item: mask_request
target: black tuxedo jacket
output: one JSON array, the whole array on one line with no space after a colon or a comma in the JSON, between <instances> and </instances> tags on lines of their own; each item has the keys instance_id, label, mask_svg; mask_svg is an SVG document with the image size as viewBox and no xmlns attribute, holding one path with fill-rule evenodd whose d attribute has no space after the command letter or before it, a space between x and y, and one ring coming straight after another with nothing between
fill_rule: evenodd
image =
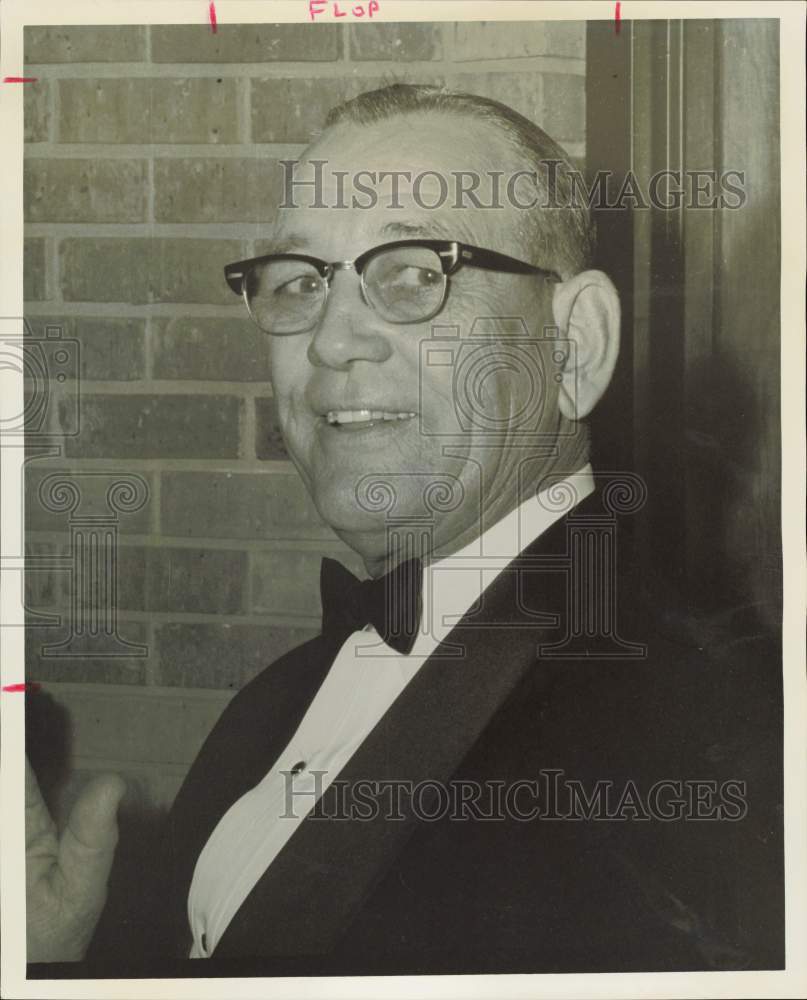
<instances>
[{"instance_id":1,"label":"black tuxedo jacket","mask_svg":"<svg viewBox=\"0 0 807 1000\"><path fill-rule=\"evenodd\" d=\"M537 800L542 812L532 818L485 818L487 799L458 816L421 796L419 812L404 797L398 819L382 809L367 819L334 818L340 804L332 788L301 825L241 906L210 960L184 961L192 942L185 908L196 859L223 812L262 778L289 741L339 649L322 635L274 662L233 699L201 750L172 808L165 865L149 910L149 943L125 948L127 967L113 974L105 961L97 974L136 975L140 965L152 975L281 975L613 971L775 968L783 966L781 660L774 643L734 639L709 653L677 623L659 626L625 560L616 575L618 619L605 619L564 644L581 620L567 565L571 519L560 520L501 574L446 640L458 655L428 659L339 775L349 789L359 782L436 782L454 788L502 789L506 801L526 815ZM594 808L569 819L568 781L578 782ZM577 518L601 514L596 496L572 513ZM672 797L681 797L684 816L675 819ZM667 781L654 802L651 788ZM546 796L553 781L557 802Z\"/></svg>"}]
</instances>

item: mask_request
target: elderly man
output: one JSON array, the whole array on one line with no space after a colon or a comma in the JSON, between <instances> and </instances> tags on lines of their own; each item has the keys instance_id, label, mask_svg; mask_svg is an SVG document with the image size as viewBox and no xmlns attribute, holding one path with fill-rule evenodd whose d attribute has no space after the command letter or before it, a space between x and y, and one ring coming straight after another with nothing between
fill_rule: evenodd
<instances>
[{"instance_id":1,"label":"elderly man","mask_svg":"<svg viewBox=\"0 0 807 1000\"><path fill-rule=\"evenodd\" d=\"M272 664L231 702L192 767L171 811L164 868L148 900L152 937L138 945L133 925L121 937L127 960L159 975L161 958L200 959L175 967L184 974L256 974L585 971L767 967L776 962L781 891L751 870L776 874L776 752L764 747L776 712L754 667L708 663L684 635L659 636L642 608L642 589L616 557L617 506L595 485L583 423L608 385L618 352L619 302L611 280L590 268L592 237L586 210L571 203L563 153L539 128L497 102L429 87L395 86L362 95L334 111L296 169L266 254L227 266L225 275L267 337L275 399L287 449L323 518L363 560L371 580L360 582L338 564L323 562L323 634ZM58 850L32 780L29 879L29 961L81 959L103 903L121 785L111 777L87 788ZM495 175L534 183L538 204L528 210L523 186L489 209L442 195L444 177ZM436 183L362 198L345 196L345 177L380 180L404 169Z\"/></svg>"}]
</instances>

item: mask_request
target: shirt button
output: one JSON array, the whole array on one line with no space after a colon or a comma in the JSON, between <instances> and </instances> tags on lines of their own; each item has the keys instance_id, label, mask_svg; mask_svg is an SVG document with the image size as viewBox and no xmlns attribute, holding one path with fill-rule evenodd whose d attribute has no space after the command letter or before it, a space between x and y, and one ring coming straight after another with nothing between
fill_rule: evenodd
<instances>
[{"instance_id":1,"label":"shirt button","mask_svg":"<svg viewBox=\"0 0 807 1000\"><path fill-rule=\"evenodd\" d=\"M299 761L293 765L291 769L291 775L295 776L301 773L306 767L306 762L302 761Z\"/></svg>"}]
</instances>

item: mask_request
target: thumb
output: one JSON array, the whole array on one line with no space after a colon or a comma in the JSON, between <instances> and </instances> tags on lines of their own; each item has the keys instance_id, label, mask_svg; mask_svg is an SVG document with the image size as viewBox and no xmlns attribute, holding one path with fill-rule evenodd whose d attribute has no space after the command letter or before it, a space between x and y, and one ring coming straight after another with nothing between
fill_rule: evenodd
<instances>
[{"instance_id":1,"label":"thumb","mask_svg":"<svg viewBox=\"0 0 807 1000\"><path fill-rule=\"evenodd\" d=\"M77 908L100 909L106 896L106 885L118 838L117 809L126 789L124 780L116 774L106 774L94 778L83 790L71 813L59 845L59 869L63 884L64 898Z\"/></svg>"}]
</instances>

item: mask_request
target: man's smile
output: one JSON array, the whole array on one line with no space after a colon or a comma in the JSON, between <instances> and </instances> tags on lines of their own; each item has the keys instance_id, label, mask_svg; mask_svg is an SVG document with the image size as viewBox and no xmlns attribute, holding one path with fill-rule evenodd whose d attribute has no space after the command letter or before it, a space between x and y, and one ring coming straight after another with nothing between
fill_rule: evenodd
<instances>
[{"instance_id":1,"label":"man's smile","mask_svg":"<svg viewBox=\"0 0 807 1000\"><path fill-rule=\"evenodd\" d=\"M338 409L329 410L325 415L326 422L331 427L352 430L362 429L382 423L395 423L401 421L406 421L417 415L412 411L392 411L364 408L359 409Z\"/></svg>"},{"instance_id":2,"label":"man's smile","mask_svg":"<svg viewBox=\"0 0 807 1000\"><path fill-rule=\"evenodd\" d=\"M358 435L386 439L401 433L417 414L408 410L389 410L366 407L355 407L357 408L329 409L320 419L320 433L332 438L347 435L353 437Z\"/></svg>"}]
</instances>

